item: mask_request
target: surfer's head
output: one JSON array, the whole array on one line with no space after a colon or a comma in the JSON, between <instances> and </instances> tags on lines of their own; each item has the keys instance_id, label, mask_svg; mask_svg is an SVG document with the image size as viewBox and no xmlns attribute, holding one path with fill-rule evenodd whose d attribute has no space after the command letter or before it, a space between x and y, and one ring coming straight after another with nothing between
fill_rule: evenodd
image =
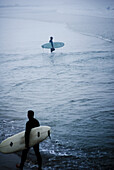
<instances>
[{"instance_id":1,"label":"surfer's head","mask_svg":"<svg viewBox=\"0 0 114 170\"><path fill-rule=\"evenodd\" d=\"M34 117L34 112L31 110L29 110L28 113L28 118L30 119Z\"/></svg>"},{"instance_id":2,"label":"surfer's head","mask_svg":"<svg viewBox=\"0 0 114 170\"><path fill-rule=\"evenodd\" d=\"M50 40L53 40L53 37L50 37Z\"/></svg>"}]
</instances>

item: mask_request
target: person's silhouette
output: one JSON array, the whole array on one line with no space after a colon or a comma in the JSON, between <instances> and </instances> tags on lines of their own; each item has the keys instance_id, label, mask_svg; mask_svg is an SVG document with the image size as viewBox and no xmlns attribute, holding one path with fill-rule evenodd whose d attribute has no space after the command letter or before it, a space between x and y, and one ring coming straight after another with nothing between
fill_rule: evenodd
<instances>
[{"instance_id":1,"label":"person's silhouette","mask_svg":"<svg viewBox=\"0 0 114 170\"><path fill-rule=\"evenodd\" d=\"M53 37L50 37L49 43L50 42L52 47L51 50L52 53L55 49L53 43Z\"/></svg>"},{"instance_id":2,"label":"person's silhouette","mask_svg":"<svg viewBox=\"0 0 114 170\"><path fill-rule=\"evenodd\" d=\"M22 170L23 170L24 164L26 160L27 156L27 154L30 148L29 147L29 137L31 129L36 127L40 126L39 121L34 118L34 112L31 110L29 110L28 113L28 118L29 120L26 124L25 139L25 145L26 149L22 151L21 162L21 163L16 165L16 167ZM36 155L39 168L37 169L41 170L42 164L42 159L41 155L39 151L39 144L37 144L33 146L34 151Z\"/></svg>"}]
</instances>

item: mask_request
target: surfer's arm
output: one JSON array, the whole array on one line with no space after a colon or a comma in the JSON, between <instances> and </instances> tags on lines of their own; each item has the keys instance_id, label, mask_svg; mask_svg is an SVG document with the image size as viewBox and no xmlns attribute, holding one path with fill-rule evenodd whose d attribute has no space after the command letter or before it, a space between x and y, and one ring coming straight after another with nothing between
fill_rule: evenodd
<instances>
[{"instance_id":1,"label":"surfer's arm","mask_svg":"<svg viewBox=\"0 0 114 170\"><path fill-rule=\"evenodd\" d=\"M28 148L29 146L29 138L31 129L30 128L28 124L26 124L25 139L25 147Z\"/></svg>"},{"instance_id":2,"label":"surfer's arm","mask_svg":"<svg viewBox=\"0 0 114 170\"><path fill-rule=\"evenodd\" d=\"M25 147L28 148L29 148L29 135L26 131L25 133Z\"/></svg>"},{"instance_id":3,"label":"surfer's arm","mask_svg":"<svg viewBox=\"0 0 114 170\"><path fill-rule=\"evenodd\" d=\"M49 42L51 43L52 48L54 48L53 41L50 40Z\"/></svg>"},{"instance_id":4,"label":"surfer's arm","mask_svg":"<svg viewBox=\"0 0 114 170\"><path fill-rule=\"evenodd\" d=\"M53 49L54 47L53 42L51 42L51 45Z\"/></svg>"}]
</instances>

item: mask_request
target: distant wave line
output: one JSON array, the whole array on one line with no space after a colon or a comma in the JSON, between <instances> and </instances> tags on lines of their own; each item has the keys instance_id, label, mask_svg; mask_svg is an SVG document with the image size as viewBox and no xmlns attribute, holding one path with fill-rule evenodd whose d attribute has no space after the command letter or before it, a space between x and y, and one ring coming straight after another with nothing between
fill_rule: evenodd
<instances>
[{"instance_id":1,"label":"distant wave line","mask_svg":"<svg viewBox=\"0 0 114 170\"><path fill-rule=\"evenodd\" d=\"M80 32L80 34L88 36L97 38L103 40L104 40L111 43L114 42L112 40L104 37L100 35L96 35L87 33Z\"/></svg>"}]
</instances>

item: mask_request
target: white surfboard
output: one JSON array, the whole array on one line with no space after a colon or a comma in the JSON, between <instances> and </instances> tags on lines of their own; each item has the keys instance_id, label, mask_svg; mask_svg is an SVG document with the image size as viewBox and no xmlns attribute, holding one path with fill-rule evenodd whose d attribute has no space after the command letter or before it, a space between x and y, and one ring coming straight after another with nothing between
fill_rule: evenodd
<instances>
[{"instance_id":1,"label":"white surfboard","mask_svg":"<svg viewBox=\"0 0 114 170\"><path fill-rule=\"evenodd\" d=\"M64 46L64 43L62 42L53 42L54 49L55 48L60 48ZM47 43L45 44L44 44L40 47L45 48L49 49L53 47L52 46L51 43Z\"/></svg>"},{"instance_id":2,"label":"white surfboard","mask_svg":"<svg viewBox=\"0 0 114 170\"><path fill-rule=\"evenodd\" d=\"M0 152L5 153L11 153L23 150L25 149L25 131L23 131L19 133L10 137L9 137L5 140L1 142L0 147ZM38 127L31 129L30 136L29 146L31 147L38 143L39 143L46 139L50 134L50 129L52 129L48 126L41 126L39 127Z\"/></svg>"}]
</instances>

